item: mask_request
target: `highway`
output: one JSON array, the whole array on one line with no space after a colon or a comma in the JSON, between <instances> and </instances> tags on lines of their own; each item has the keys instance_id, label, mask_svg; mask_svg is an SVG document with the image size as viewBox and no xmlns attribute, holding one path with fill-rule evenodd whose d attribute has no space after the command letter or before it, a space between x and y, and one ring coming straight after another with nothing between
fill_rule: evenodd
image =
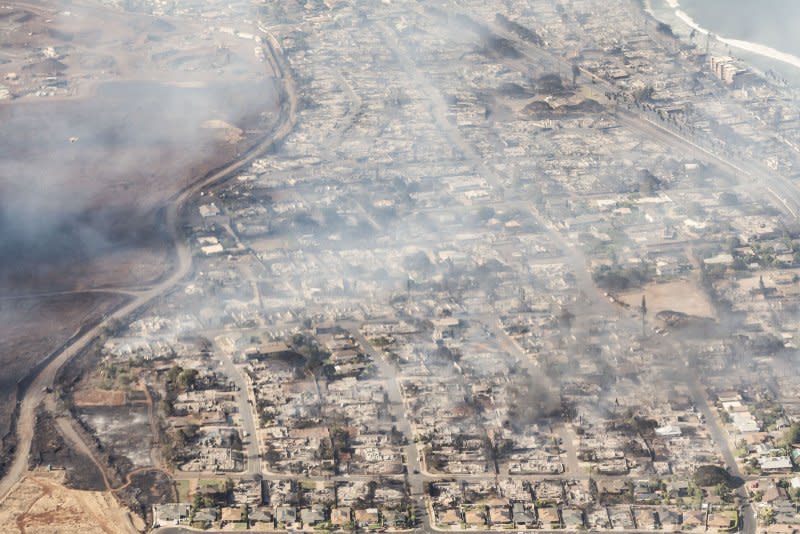
<instances>
[{"instance_id":1,"label":"highway","mask_svg":"<svg viewBox=\"0 0 800 534\"><path fill-rule=\"evenodd\" d=\"M20 402L16 426L17 443L12 461L5 475L0 482L0 506L14 487L24 476L27 471L27 463L34 432L36 410L49 394L58 371L104 332L105 328L117 321L121 321L142 310L156 299L175 288L192 269L192 252L181 230L181 214L185 205L203 189L228 179L272 148L274 144L289 134L295 127L298 101L295 83L289 72L283 65L283 57L272 48L272 61L282 83L282 100L278 120L266 138L239 159L212 174L200 178L169 199L165 223L175 250L175 260L173 272L155 285L138 293L126 304L115 310L75 339L71 340L33 379ZM269 39L273 46L277 46L275 39Z\"/></svg>"}]
</instances>

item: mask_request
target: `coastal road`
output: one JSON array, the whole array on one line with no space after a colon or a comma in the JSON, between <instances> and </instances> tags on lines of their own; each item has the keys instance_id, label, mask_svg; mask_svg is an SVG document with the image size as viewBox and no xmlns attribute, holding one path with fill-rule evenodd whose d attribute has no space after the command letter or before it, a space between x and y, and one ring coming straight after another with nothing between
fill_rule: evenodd
<instances>
[{"instance_id":1,"label":"coastal road","mask_svg":"<svg viewBox=\"0 0 800 534\"><path fill-rule=\"evenodd\" d=\"M282 99L278 120L268 136L241 158L212 174L202 177L171 198L166 213L166 223L175 251L175 265L172 273L154 286L138 294L129 302L106 316L98 323L73 340L52 358L33 379L20 402L16 425L17 443L12 461L5 475L0 482L0 505L14 486L27 473L28 459L34 434L35 416L38 406L45 400L59 370L68 362L83 351L89 344L103 334L105 329L116 321L121 321L139 311L159 297L173 289L192 270L192 253L181 231L180 215L187 202L203 189L231 177L273 147L274 143L289 134L295 126L298 100L294 81L286 68L281 68ZM273 55L281 67L282 57L273 51Z\"/></svg>"}]
</instances>

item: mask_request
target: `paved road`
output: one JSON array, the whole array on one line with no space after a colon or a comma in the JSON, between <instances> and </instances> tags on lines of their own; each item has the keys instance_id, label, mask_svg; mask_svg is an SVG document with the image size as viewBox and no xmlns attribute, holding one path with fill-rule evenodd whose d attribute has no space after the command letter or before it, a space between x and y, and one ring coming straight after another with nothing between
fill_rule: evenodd
<instances>
[{"instance_id":1,"label":"paved road","mask_svg":"<svg viewBox=\"0 0 800 534\"><path fill-rule=\"evenodd\" d=\"M415 504L417 522L428 530L433 524L429 515L425 498L425 481L432 477L425 473L420 464L419 451L414 440L414 432L406 413L405 404L397 377L396 369L384 356L369 343L361 333L357 325L348 325L350 333L363 349L367 352L378 367L381 375L386 378L387 390L391 410L396 422L397 430L403 433L407 441L404 449L407 481L409 486L410 496Z\"/></svg>"},{"instance_id":2,"label":"paved road","mask_svg":"<svg viewBox=\"0 0 800 534\"><path fill-rule=\"evenodd\" d=\"M745 479L740 470L731 446L729 436L722 423L717 412L709 403L707 393L695 375L689 385L697 408L705 418L707 427L722 456L730 474L742 480ZM743 484L735 493L743 504L741 511L742 517L742 531L746 534L755 534L757 525L757 519L755 510L749 502L749 497Z\"/></svg>"},{"instance_id":3,"label":"paved road","mask_svg":"<svg viewBox=\"0 0 800 534\"><path fill-rule=\"evenodd\" d=\"M176 251L175 267L172 273L156 285L138 294L129 302L108 315L69 344L48 363L32 381L20 403L19 412L16 424L17 442L13 460L5 476L0 482L0 504L19 480L23 477L27 470L27 462L34 433L35 414L38 406L43 402L53 384L59 369L76 356L104 332L105 328L117 321L121 321L139 311L159 297L173 289L192 269L192 253L181 232L180 215L187 202L202 189L229 178L273 147L275 141L284 137L293 129L296 122L297 100L295 85L287 69L281 68L284 94L278 121L269 136L246 155L215 173L198 180L171 198L166 212L166 224ZM273 53L276 62L282 62L280 55Z\"/></svg>"},{"instance_id":4,"label":"paved road","mask_svg":"<svg viewBox=\"0 0 800 534\"><path fill-rule=\"evenodd\" d=\"M405 464L408 470L408 476L412 496L422 495L425 475L420 472L422 471L419 460L419 453L414 441L414 432L406 415L403 397L396 377L397 373L394 367L364 337L356 325L348 325L350 333L376 364L382 376L386 378L387 392L390 403L390 407L395 418L397 430L403 433L408 442L404 449L406 460Z\"/></svg>"},{"instance_id":5,"label":"paved road","mask_svg":"<svg viewBox=\"0 0 800 534\"><path fill-rule=\"evenodd\" d=\"M218 347L216 353L219 357L223 371L233 382L237 388L236 396L238 401L238 408L242 426L248 436L243 438L244 443L246 464L244 475L255 475L261 473L260 454L252 403L249 394L250 390L244 378L242 370L235 365L230 354L225 349Z\"/></svg>"}]
</instances>

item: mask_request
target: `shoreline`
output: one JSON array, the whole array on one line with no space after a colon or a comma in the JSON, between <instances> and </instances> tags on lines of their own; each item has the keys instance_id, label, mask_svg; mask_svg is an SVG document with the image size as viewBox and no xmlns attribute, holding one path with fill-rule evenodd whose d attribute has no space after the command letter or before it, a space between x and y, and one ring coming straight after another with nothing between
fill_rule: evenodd
<instances>
[{"instance_id":1,"label":"shoreline","mask_svg":"<svg viewBox=\"0 0 800 534\"><path fill-rule=\"evenodd\" d=\"M800 75L800 57L790 53L779 50L764 44L721 36L700 25L687 13L681 9L680 0L662 0L664 4L663 10L670 11L672 15L684 24L699 34L708 36L720 44L739 50L790 66L798 70L797 74ZM645 0L645 10L656 19L666 23L663 19L653 7L653 0Z\"/></svg>"}]
</instances>

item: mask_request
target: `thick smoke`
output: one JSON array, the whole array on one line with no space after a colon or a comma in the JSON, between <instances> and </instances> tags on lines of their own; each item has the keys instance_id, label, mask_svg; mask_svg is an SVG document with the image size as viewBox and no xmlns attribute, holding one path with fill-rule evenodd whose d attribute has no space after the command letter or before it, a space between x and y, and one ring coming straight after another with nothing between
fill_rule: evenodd
<instances>
[{"instance_id":1,"label":"thick smoke","mask_svg":"<svg viewBox=\"0 0 800 534\"><path fill-rule=\"evenodd\" d=\"M116 42L90 32L68 34L57 29L100 18L79 12L68 15L61 13L44 22L44 16L34 12L16 31L33 30L27 47L38 56L52 46L61 57L53 72L20 69L20 74L9 74L7 65L0 73L26 79L10 87L18 92L41 83L52 84L52 75L64 75L68 86L77 83L82 94L77 98L27 96L0 104L0 256L0 284L7 286L23 284L37 273L50 273L66 265L92 260L117 249L159 246L165 230L159 213L169 197L203 173L232 159L256 137L243 135L245 130L265 131L265 114L274 114L277 98L268 64L238 57L236 52L221 47L207 52L205 80L191 83L194 68L184 68L183 62L201 59L148 55L152 48L143 43L134 60L143 67L125 79L112 75L98 83L79 80L81 73L97 74L97 69L85 68L85 54L77 46L90 46L95 57L108 57L113 71L114 57L124 55ZM152 39L171 39L185 30L165 22L155 27ZM138 15L130 15L131 27L136 25ZM39 278L30 283L48 283ZM157 68L155 76L146 69Z\"/></svg>"}]
</instances>

